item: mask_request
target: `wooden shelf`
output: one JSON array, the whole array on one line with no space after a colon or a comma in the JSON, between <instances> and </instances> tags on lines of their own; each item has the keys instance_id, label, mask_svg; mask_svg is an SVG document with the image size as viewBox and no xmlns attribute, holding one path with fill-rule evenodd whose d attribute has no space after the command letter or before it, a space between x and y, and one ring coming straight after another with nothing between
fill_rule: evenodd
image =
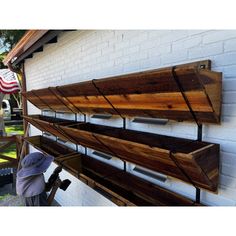
<instances>
[{"instance_id":1,"label":"wooden shelf","mask_svg":"<svg viewBox=\"0 0 236 236\"><path fill-rule=\"evenodd\" d=\"M76 153L76 151L57 142L43 136L37 135L39 136L33 136L24 138L24 140L30 144L37 149L44 153L48 155L50 155L56 158L63 157L67 155L71 155Z\"/></svg>"},{"instance_id":2,"label":"wooden shelf","mask_svg":"<svg viewBox=\"0 0 236 236\"><path fill-rule=\"evenodd\" d=\"M217 192L219 171L219 145L206 142L202 142L186 139L148 133L105 126L79 122L78 123L62 120L53 119L41 116L25 116L24 118L41 130L49 132L63 139L115 156L121 159L176 178L195 185L195 186L215 192Z\"/></svg>"},{"instance_id":3,"label":"wooden shelf","mask_svg":"<svg viewBox=\"0 0 236 236\"><path fill-rule=\"evenodd\" d=\"M125 116L137 116L168 119L182 121L196 121L199 123L220 123L221 106L222 73L199 68L199 62L189 64L166 68L146 71L113 77L67 85L34 90L22 94L33 104L40 109L48 109L57 112L90 113L106 113ZM208 60L206 64L209 69Z\"/></svg>"},{"instance_id":4,"label":"wooden shelf","mask_svg":"<svg viewBox=\"0 0 236 236\"><path fill-rule=\"evenodd\" d=\"M77 124L80 122L77 122L61 119L50 117L39 115L33 115L29 116L23 116L23 118L39 129L46 132L53 134L53 135L58 137L65 141L71 141L69 137L67 135L63 134L59 131L58 132L58 128L59 127L55 128L55 125L60 123L61 124L68 125Z\"/></svg>"},{"instance_id":5,"label":"wooden shelf","mask_svg":"<svg viewBox=\"0 0 236 236\"><path fill-rule=\"evenodd\" d=\"M104 163L93 158L79 153L75 153L75 151L45 137L41 136L32 136L24 139L29 143L39 150L47 154L54 156L56 163L62 165L62 167L91 187L105 196L118 205L125 205L158 206L166 205L171 206L186 206L199 205L194 203L194 201L149 182L117 168Z\"/></svg>"}]
</instances>

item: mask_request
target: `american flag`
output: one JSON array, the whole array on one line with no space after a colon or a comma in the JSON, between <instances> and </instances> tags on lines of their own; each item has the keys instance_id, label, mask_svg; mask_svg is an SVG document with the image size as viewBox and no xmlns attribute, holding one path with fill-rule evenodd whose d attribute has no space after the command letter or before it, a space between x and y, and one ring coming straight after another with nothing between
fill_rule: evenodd
<instances>
[{"instance_id":1,"label":"american flag","mask_svg":"<svg viewBox=\"0 0 236 236\"><path fill-rule=\"evenodd\" d=\"M0 69L0 93L8 94L15 93L19 91L20 91L20 86L19 81L16 74L8 69Z\"/></svg>"}]
</instances>

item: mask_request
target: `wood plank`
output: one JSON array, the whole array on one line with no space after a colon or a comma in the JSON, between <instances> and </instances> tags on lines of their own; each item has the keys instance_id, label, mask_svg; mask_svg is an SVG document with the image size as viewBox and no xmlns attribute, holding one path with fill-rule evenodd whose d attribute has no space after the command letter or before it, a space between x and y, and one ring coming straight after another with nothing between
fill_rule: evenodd
<instances>
[{"instance_id":1,"label":"wood plank","mask_svg":"<svg viewBox=\"0 0 236 236\"><path fill-rule=\"evenodd\" d=\"M142 199L154 205L193 205L193 201L187 199L179 195L158 186L142 179L126 172L120 170L116 168L103 163L91 158L82 157L82 161L86 172L96 175L97 180L100 176L100 181L104 184L108 186L113 189L117 189L125 195L130 197L135 204L135 200Z\"/></svg>"},{"instance_id":2,"label":"wood plank","mask_svg":"<svg viewBox=\"0 0 236 236\"><path fill-rule=\"evenodd\" d=\"M0 163L0 168L13 168L17 167L17 162L2 162L4 163Z\"/></svg>"},{"instance_id":3,"label":"wood plank","mask_svg":"<svg viewBox=\"0 0 236 236\"><path fill-rule=\"evenodd\" d=\"M221 111L222 97L222 88L221 90L222 84L222 73L219 72L215 73L211 71L207 70L203 70L205 71L200 71L200 78L202 82L204 85L207 95L208 95L212 105L213 109L216 114L216 116L220 118ZM215 82L209 83L207 83L207 81L209 77Z\"/></svg>"},{"instance_id":4,"label":"wood plank","mask_svg":"<svg viewBox=\"0 0 236 236\"><path fill-rule=\"evenodd\" d=\"M151 110L165 110L182 111L189 112L188 106L186 104L181 93L179 92L173 93L157 93L137 95L136 94L126 95L111 95L106 97L113 105L117 110L124 109L131 109L135 108L137 110L144 110L142 109ZM82 96L76 97L70 98L70 102L81 109L88 110L85 108L100 108L107 109L111 108L110 104L101 96L90 96L86 97ZM203 112L211 112L213 111L205 99L205 93L200 91L186 92L186 93L194 111ZM45 99L50 100L51 98L45 96ZM58 110L59 105L54 107Z\"/></svg>"},{"instance_id":5,"label":"wood plank","mask_svg":"<svg viewBox=\"0 0 236 236\"><path fill-rule=\"evenodd\" d=\"M13 145L14 143L15 145L15 139L14 141L10 141L0 145L0 151L3 152L4 152L4 150Z\"/></svg>"},{"instance_id":6,"label":"wood plank","mask_svg":"<svg viewBox=\"0 0 236 236\"><path fill-rule=\"evenodd\" d=\"M4 155L0 154L0 159L2 159L15 163L13 162L17 162L18 161L14 158Z\"/></svg>"},{"instance_id":7,"label":"wood plank","mask_svg":"<svg viewBox=\"0 0 236 236\"><path fill-rule=\"evenodd\" d=\"M36 32L36 37L39 39L36 41L29 47L25 50L20 52L19 54L12 64L14 66L15 66L21 62L25 59L30 55L31 55L37 50L43 46L44 46L44 44L48 43L54 38L58 36L63 30L49 30L45 32L47 33L41 33L43 34L37 33ZM38 30L38 32L43 32L45 31ZM39 35L42 35L40 38Z\"/></svg>"},{"instance_id":8,"label":"wood plank","mask_svg":"<svg viewBox=\"0 0 236 236\"><path fill-rule=\"evenodd\" d=\"M31 46L48 32L48 30L29 30L21 39L16 45L7 55L4 59L4 64L6 65L11 63L11 60L20 55L30 48Z\"/></svg>"},{"instance_id":9,"label":"wood plank","mask_svg":"<svg viewBox=\"0 0 236 236\"><path fill-rule=\"evenodd\" d=\"M70 103L68 99L63 96L62 95L57 88L58 87L49 87L50 91L55 95L60 102L61 103L62 103L68 108L64 110L66 111L64 112L80 113L80 109L79 111L72 103ZM60 112L61 112L61 106L58 106L54 108Z\"/></svg>"},{"instance_id":10,"label":"wood plank","mask_svg":"<svg viewBox=\"0 0 236 236\"><path fill-rule=\"evenodd\" d=\"M70 111L71 112L57 97L48 87L47 89L43 89L34 91L36 95L44 101L46 101L46 104L50 104L47 106L50 107L52 110L57 111L66 112ZM57 107L60 107L60 110L57 110Z\"/></svg>"},{"instance_id":11,"label":"wood plank","mask_svg":"<svg viewBox=\"0 0 236 236\"><path fill-rule=\"evenodd\" d=\"M217 190L219 178L219 155L215 156L214 152L215 153L220 151L220 146L218 145L213 145L207 149L196 152L192 155L194 155L194 160L197 164L198 166L202 166L202 173L206 175L207 178L209 178L209 182L211 182L213 188L215 188L217 192ZM207 172L207 176L206 174Z\"/></svg>"},{"instance_id":12,"label":"wood plank","mask_svg":"<svg viewBox=\"0 0 236 236\"><path fill-rule=\"evenodd\" d=\"M164 118L176 120L196 121L190 111L189 106L194 113L196 118L199 123L220 123L221 99L222 73L211 71L207 69L199 69L196 63L184 66L164 68L111 77L88 81L67 85L33 91L40 99L35 98L30 91L24 95L34 104L42 109L50 109L63 112L86 113L107 113L128 116L142 116ZM186 103L183 94L188 101L189 107ZM56 91L56 96L51 91ZM206 62L207 68L210 67Z\"/></svg>"},{"instance_id":13,"label":"wood plank","mask_svg":"<svg viewBox=\"0 0 236 236\"><path fill-rule=\"evenodd\" d=\"M65 170L69 171L72 174L97 191L101 193L109 199L119 205L190 205L188 206L194 205L193 201L185 197L172 192L121 170L117 168L101 162L91 157L78 153L65 157L60 157L57 161L64 158L64 162L60 162ZM42 139L44 143L49 142L56 149L61 149L62 145L44 137L36 136L25 139L32 145L36 147L39 145L38 149L48 154L48 150L46 145L42 145ZM68 148L69 152L74 150Z\"/></svg>"},{"instance_id":14,"label":"wood plank","mask_svg":"<svg viewBox=\"0 0 236 236\"><path fill-rule=\"evenodd\" d=\"M15 141L16 140L16 136L14 135L12 136L1 136L0 139L0 144L2 142L11 141Z\"/></svg>"},{"instance_id":15,"label":"wood plank","mask_svg":"<svg viewBox=\"0 0 236 236\"><path fill-rule=\"evenodd\" d=\"M46 154L54 156L56 158L62 156L68 155L72 155L75 151L65 146L45 137L38 135L39 136L28 137L24 138L25 141L32 145L37 149L40 151L45 152Z\"/></svg>"},{"instance_id":16,"label":"wood plank","mask_svg":"<svg viewBox=\"0 0 236 236\"><path fill-rule=\"evenodd\" d=\"M134 203L128 200L120 195L116 193L117 191L115 192L101 184L94 180L94 177L91 178L86 175L82 174L80 174L78 178L83 182L96 191L97 191L105 197L107 198L119 206L136 206ZM146 205L148 205L147 203Z\"/></svg>"},{"instance_id":17,"label":"wood plank","mask_svg":"<svg viewBox=\"0 0 236 236\"><path fill-rule=\"evenodd\" d=\"M193 140L185 139L130 130L86 123L78 122L78 124L67 125L67 122L60 122L55 119L55 121L50 132L55 135L57 134L58 130L61 130L64 135L65 140L67 137L75 143L115 156L121 159L147 168L179 179L186 182L193 183L197 186L212 191L217 191L217 179L219 172L219 148L213 148L219 145L202 142ZM206 156L203 154L208 152L212 150L207 160L212 163L212 169L207 168L207 162L199 161L194 161L199 155L203 158ZM46 122L44 119L41 129L44 129ZM33 119L39 124L38 119L43 117L38 117ZM191 178L191 182L186 176L186 173ZM212 176L212 171L214 171L214 175Z\"/></svg>"},{"instance_id":18,"label":"wood plank","mask_svg":"<svg viewBox=\"0 0 236 236\"><path fill-rule=\"evenodd\" d=\"M56 119L52 117L49 117L37 115L33 115L31 116L23 116L24 118L25 119L37 128L43 131L48 132L60 138L65 141L69 141L72 142L75 140L71 140L67 135L60 131L61 130L57 128L56 129L55 124L59 123L63 123L66 125L73 124L76 122L62 119Z\"/></svg>"},{"instance_id":19,"label":"wood plank","mask_svg":"<svg viewBox=\"0 0 236 236\"><path fill-rule=\"evenodd\" d=\"M23 136L21 135L17 135L16 138L16 150L17 162L19 162L20 155L22 144Z\"/></svg>"},{"instance_id":20,"label":"wood plank","mask_svg":"<svg viewBox=\"0 0 236 236\"><path fill-rule=\"evenodd\" d=\"M27 91L26 77L25 74L25 66L23 62L22 69L22 82L21 80L22 87L21 92L24 93ZM22 115L28 115L28 109L27 100L25 96L22 96ZM20 142L16 145L19 145L17 149L17 157L18 161L19 161L21 153L21 148L23 144L24 143L21 143L22 140L20 140ZM23 125L24 137L27 132L27 131L29 127L28 123L24 118L23 120ZM29 153L29 149L27 144L26 146L25 153L25 155ZM18 140L19 142L19 139Z\"/></svg>"},{"instance_id":21,"label":"wood plank","mask_svg":"<svg viewBox=\"0 0 236 236\"><path fill-rule=\"evenodd\" d=\"M29 92L23 92L21 93L23 96L24 97L39 109L42 110L46 109L51 110L51 108L43 102L42 101L42 100L37 97L32 91L27 91Z\"/></svg>"}]
</instances>

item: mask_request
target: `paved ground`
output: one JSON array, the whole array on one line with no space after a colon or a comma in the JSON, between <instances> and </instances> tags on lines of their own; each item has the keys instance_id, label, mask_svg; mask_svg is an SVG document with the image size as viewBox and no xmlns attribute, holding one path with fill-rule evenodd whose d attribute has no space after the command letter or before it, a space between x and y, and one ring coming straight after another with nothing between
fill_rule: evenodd
<instances>
[{"instance_id":1,"label":"paved ground","mask_svg":"<svg viewBox=\"0 0 236 236\"><path fill-rule=\"evenodd\" d=\"M20 197L15 195L15 190L14 186L11 185L13 184L8 184L0 188L0 206L23 206L23 203Z\"/></svg>"},{"instance_id":2,"label":"paved ground","mask_svg":"<svg viewBox=\"0 0 236 236\"><path fill-rule=\"evenodd\" d=\"M24 206L22 199L18 196L13 196L15 195L6 194L8 195L3 196L2 200L0 200L0 206Z\"/></svg>"},{"instance_id":3,"label":"paved ground","mask_svg":"<svg viewBox=\"0 0 236 236\"><path fill-rule=\"evenodd\" d=\"M0 207L3 206L24 206L24 204L21 198L15 194L15 190L14 186L11 185L13 184L9 184L2 187L0 187ZM53 206L60 206L55 200L52 205Z\"/></svg>"}]
</instances>

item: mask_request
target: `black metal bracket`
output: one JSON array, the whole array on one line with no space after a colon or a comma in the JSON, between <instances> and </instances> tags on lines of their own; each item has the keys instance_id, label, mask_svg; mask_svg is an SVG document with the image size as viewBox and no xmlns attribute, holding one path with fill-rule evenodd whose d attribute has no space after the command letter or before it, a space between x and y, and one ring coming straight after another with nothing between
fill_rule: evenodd
<instances>
[{"instance_id":1,"label":"black metal bracket","mask_svg":"<svg viewBox=\"0 0 236 236\"><path fill-rule=\"evenodd\" d=\"M55 110L54 118L56 119L57 118L57 114ZM56 142L58 142L58 137L56 135Z\"/></svg>"},{"instance_id":2,"label":"black metal bracket","mask_svg":"<svg viewBox=\"0 0 236 236\"><path fill-rule=\"evenodd\" d=\"M75 113L74 114L78 112L79 113L84 114L82 115L86 115L77 107L63 94L61 90L58 89L58 86L55 87L56 90L59 94L59 96L55 93L49 88L51 91L52 92L54 93L57 98L59 98L59 99L67 108L73 112L71 113ZM76 111L76 112L74 111L73 110L70 106L69 106L62 100L65 99ZM60 97L63 98L64 99L61 99L60 98Z\"/></svg>"},{"instance_id":3,"label":"black metal bracket","mask_svg":"<svg viewBox=\"0 0 236 236\"><path fill-rule=\"evenodd\" d=\"M98 86L97 86L95 81L97 80L95 78L94 80L93 78L92 83L94 87L98 92L101 96L104 96L103 97L111 107L117 114L118 115L123 119L126 118L121 115L121 114L114 106L106 96L105 94L103 94L103 93Z\"/></svg>"},{"instance_id":4,"label":"black metal bracket","mask_svg":"<svg viewBox=\"0 0 236 236\"><path fill-rule=\"evenodd\" d=\"M123 129L126 129L126 118L125 117L121 118L123 119Z\"/></svg>"},{"instance_id":5,"label":"black metal bracket","mask_svg":"<svg viewBox=\"0 0 236 236\"><path fill-rule=\"evenodd\" d=\"M196 195L195 202L199 204L200 204L201 192L200 188L196 188Z\"/></svg>"},{"instance_id":6,"label":"black metal bracket","mask_svg":"<svg viewBox=\"0 0 236 236\"><path fill-rule=\"evenodd\" d=\"M126 117L123 117L122 115L114 106L106 96L104 93L103 95L103 93L96 84L95 79L93 79L92 82L93 85L100 95L103 96L103 97L111 107L117 114L118 115L122 118L123 122L123 129L126 129ZM124 170L126 173L127 168L126 161L123 161L124 165Z\"/></svg>"},{"instance_id":7,"label":"black metal bracket","mask_svg":"<svg viewBox=\"0 0 236 236\"><path fill-rule=\"evenodd\" d=\"M176 66L172 67L172 74L175 81L179 88L183 98L194 120L197 125L198 130L197 131L197 141L202 141L202 125L198 120L191 106L183 88L175 72ZM196 187L196 186L185 172L185 171L182 170L182 173L186 174L185 175L190 181L195 188L196 190L195 202L199 204L200 204L200 196L201 192L200 188ZM211 62L209 61L201 61L203 62L199 62L198 67L200 69L207 68L205 67L210 68L211 66ZM176 165L179 167L181 166ZM174 158L173 160L175 161ZM180 170L182 169L181 167Z\"/></svg>"},{"instance_id":8,"label":"black metal bracket","mask_svg":"<svg viewBox=\"0 0 236 236\"><path fill-rule=\"evenodd\" d=\"M75 113L75 122L77 122L77 117L78 119L77 113ZM78 152L78 144L76 144L76 152Z\"/></svg>"},{"instance_id":9,"label":"black metal bracket","mask_svg":"<svg viewBox=\"0 0 236 236\"><path fill-rule=\"evenodd\" d=\"M44 116L43 112L45 111L41 110L41 115ZM43 137L45 132L43 131L42 131L42 135Z\"/></svg>"},{"instance_id":10,"label":"black metal bracket","mask_svg":"<svg viewBox=\"0 0 236 236\"><path fill-rule=\"evenodd\" d=\"M49 104L44 101L46 100L42 100L35 92L35 90L31 90L31 91L35 97L37 97L42 103L46 105L49 109L50 110L54 112L56 112Z\"/></svg>"},{"instance_id":11,"label":"black metal bracket","mask_svg":"<svg viewBox=\"0 0 236 236\"><path fill-rule=\"evenodd\" d=\"M198 141L202 141L202 124L200 124L196 127L198 127L197 135L197 139Z\"/></svg>"},{"instance_id":12,"label":"black metal bracket","mask_svg":"<svg viewBox=\"0 0 236 236\"><path fill-rule=\"evenodd\" d=\"M126 129L126 119L127 118L123 117L123 129ZM124 172L128 171L127 170L127 165L126 161L123 161L124 165Z\"/></svg>"},{"instance_id":13,"label":"black metal bracket","mask_svg":"<svg viewBox=\"0 0 236 236\"><path fill-rule=\"evenodd\" d=\"M85 154L87 157L87 147L85 145L84 149L85 147ZM85 124L87 119L86 118L86 114L84 114L84 122Z\"/></svg>"},{"instance_id":14,"label":"black metal bracket","mask_svg":"<svg viewBox=\"0 0 236 236\"><path fill-rule=\"evenodd\" d=\"M54 92L54 90L50 87L48 88L49 90L57 99L58 100L66 107L73 113L75 112L63 101L64 100L60 98L58 94ZM55 87L57 92L60 94L59 89L58 91L58 87Z\"/></svg>"},{"instance_id":15,"label":"black metal bracket","mask_svg":"<svg viewBox=\"0 0 236 236\"><path fill-rule=\"evenodd\" d=\"M198 129L197 132L197 141L202 141L202 124L197 124ZM201 198L201 189L196 187L196 191L195 202L199 204L200 204Z\"/></svg>"},{"instance_id":16,"label":"black metal bracket","mask_svg":"<svg viewBox=\"0 0 236 236\"><path fill-rule=\"evenodd\" d=\"M184 64L177 65L174 67L179 68L185 67L187 66L192 67L196 67L198 69L206 69L211 70L211 60L203 60L199 61L196 61Z\"/></svg>"}]
</instances>

